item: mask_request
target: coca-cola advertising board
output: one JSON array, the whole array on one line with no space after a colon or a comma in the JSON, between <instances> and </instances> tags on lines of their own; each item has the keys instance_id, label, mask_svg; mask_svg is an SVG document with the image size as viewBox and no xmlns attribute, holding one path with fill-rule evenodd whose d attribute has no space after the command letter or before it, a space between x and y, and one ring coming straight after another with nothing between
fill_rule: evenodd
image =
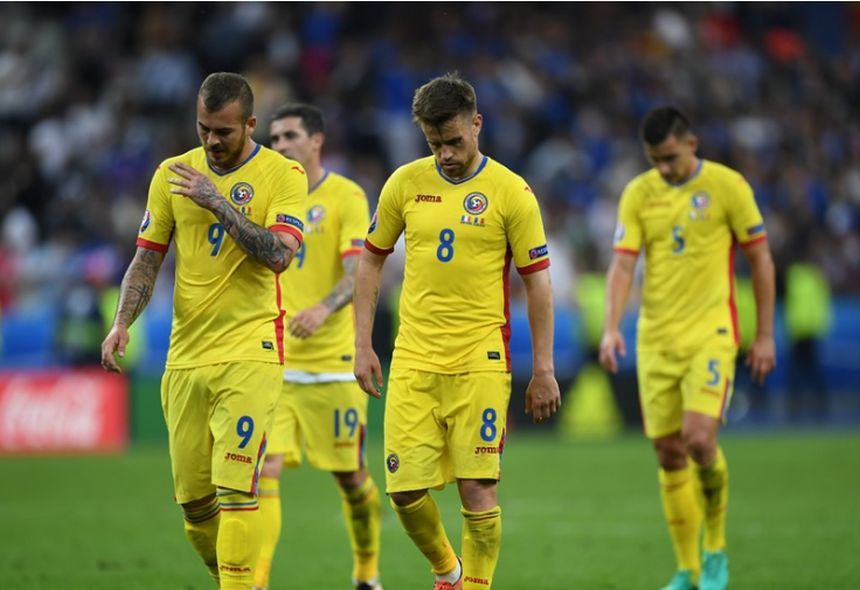
<instances>
[{"instance_id":1,"label":"coca-cola advertising board","mask_svg":"<svg viewBox=\"0 0 860 590\"><path fill-rule=\"evenodd\" d=\"M128 387L126 379L121 375L105 373L99 369L53 370L0 372L0 454L27 453L65 453L116 452L125 449L128 439L128 421L127 417Z\"/></svg>"}]
</instances>

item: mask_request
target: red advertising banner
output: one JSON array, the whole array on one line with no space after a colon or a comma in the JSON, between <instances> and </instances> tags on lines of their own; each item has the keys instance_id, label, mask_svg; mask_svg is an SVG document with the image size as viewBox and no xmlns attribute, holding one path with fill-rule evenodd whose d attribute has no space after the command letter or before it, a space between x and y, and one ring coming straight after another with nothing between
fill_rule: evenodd
<instances>
[{"instance_id":1,"label":"red advertising banner","mask_svg":"<svg viewBox=\"0 0 860 590\"><path fill-rule=\"evenodd\" d=\"M0 454L25 453L57 453L116 452L124 449L128 441L128 420L127 416L128 386L124 376L106 373L98 369L52 369L40 371L17 371L0 373Z\"/></svg>"}]
</instances>

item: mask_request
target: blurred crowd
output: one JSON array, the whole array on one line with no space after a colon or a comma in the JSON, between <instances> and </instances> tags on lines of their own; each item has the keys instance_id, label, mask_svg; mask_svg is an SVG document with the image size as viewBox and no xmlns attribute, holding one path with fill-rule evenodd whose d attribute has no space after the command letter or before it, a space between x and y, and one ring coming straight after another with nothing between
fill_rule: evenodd
<instances>
[{"instance_id":1,"label":"blurred crowd","mask_svg":"<svg viewBox=\"0 0 860 590\"><path fill-rule=\"evenodd\" d=\"M242 3L0 3L0 200L0 307L71 305L76 288L117 284L131 257L151 175L159 160L196 146L194 110L196 92L206 73L225 70L243 73L253 85L260 124L255 139L267 145L267 118L283 101L302 100L321 105L330 120L324 163L360 182L374 203L381 184L396 166L429 152L409 116L413 89L437 74L455 70L474 83L485 122L481 150L525 176L539 195L549 232L555 288L562 301L572 301L578 275L603 271L608 264L618 196L627 180L647 167L637 136L637 123L650 108L672 101L690 114L700 138L702 155L737 168L751 182L763 211L778 269L803 260L819 267L836 294L860 294L860 6L834 3L581 4L491 3ZM170 290L170 272L162 272L160 288Z\"/></svg>"}]
</instances>

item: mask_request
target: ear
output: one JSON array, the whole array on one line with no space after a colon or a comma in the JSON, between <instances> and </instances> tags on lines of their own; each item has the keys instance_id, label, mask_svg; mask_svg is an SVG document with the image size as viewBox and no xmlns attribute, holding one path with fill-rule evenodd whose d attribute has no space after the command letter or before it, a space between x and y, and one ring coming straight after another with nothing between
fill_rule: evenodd
<instances>
[{"instance_id":1,"label":"ear","mask_svg":"<svg viewBox=\"0 0 860 590\"><path fill-rule=\"evenodd\" d=\"M481 113L476 113L473 118L472 125L474 130L475 136L479 135L482 128L482 124L483 120Z\"/></svg>"},{"instance_id":2,"label":"ear","mask_svg":"<svg viewBox=\"0 0 860 590\"><path fill-rule=\"evenodd\" d=\"M699 146L699 142L698 137L694 134L690 133L688 139L688 143L692 149L693 153L697 152L698 146Z\"/></svg>"},{"instance_id":3,"label":"ear","mask_svg":"<svg viewBox=\"0 0 860 590\"><path fill-rule=\"evenodd\" d=\"M248 135L252 135L257 125L257 116L251 115L246 122L246 126L248 133Z\"/></svg>"},{"instance_id":4,"label":"ear","mask_svg":"<svg viewBox=\"0 0 860 590\"><path fill-rule=\"evenodd\" d=\"M320 150L324 144L325 140L325 135L320 132L312 134L311 138L315 147Z\"/></svg>"}]
</instances>

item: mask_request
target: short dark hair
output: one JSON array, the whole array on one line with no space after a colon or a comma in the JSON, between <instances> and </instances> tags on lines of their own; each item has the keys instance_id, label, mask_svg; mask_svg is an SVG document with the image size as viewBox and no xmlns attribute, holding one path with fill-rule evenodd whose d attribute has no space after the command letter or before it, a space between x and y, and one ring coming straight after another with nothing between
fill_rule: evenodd
<instances>
[{"instance_id":1,"label":"short dark hair","mask_svg":"<svg viewBox=\"0 0 860 590\"><path fill-rule=\"evenodd\" d=\"M247 119L252 116L254 107L254 99L252 90L246 79L239 74L227 72L219 72L208 75L201 85L198 95L209 112L219 111L235 100L239 100L242 108L243 119Z\"/></svg>"},{"instance_id":2,"label":"short dark hair","mask_svg":"<svg viewBox=\"0 0 860 590\"><path fill-rule=\"evenodd\" d=\"M302 125L307 132L309 136L318 133L325 134L325 121L323 113L320 109L312 105L301 103L288 103L280 107L271 118L271 122L277 120L289 117L296 117L300 119Z\"/></svg>"},{"instance_id":3,"label":"short dark hair","mask_svg":"<svg viewBox=\"0 0 860 590\"><path fill-rule=\"evenodd\" d=\"M413 119L417 122L438 127L459 115L464 114L474 115L477 111L477 101L474 87L455 73L449 73L443 76L435 78L417 89L414 95L412 106Z\"/></svg>"},{"instance_id":4,"label":"short dark hair","mask_svg":"<svg viewBox=\"0 0 860 590\"><path fill-rule=\"evenodd\" d=\"M663 106L652 110L646 115L641 126L641 137L644 142L653 146L660 144L671 136L679 138L687 134L691 127L690 122L686 115L676 108L671 106Z\"/></svg>"}]
</instances>

